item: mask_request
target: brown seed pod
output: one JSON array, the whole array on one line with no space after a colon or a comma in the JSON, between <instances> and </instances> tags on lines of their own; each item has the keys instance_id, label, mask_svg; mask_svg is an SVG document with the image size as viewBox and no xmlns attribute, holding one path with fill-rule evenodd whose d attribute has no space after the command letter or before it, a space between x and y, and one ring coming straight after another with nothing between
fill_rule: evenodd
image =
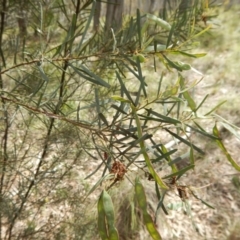
<instances>
[{"instance_id":1,"label":"brown seed pod","mask_svg":"<svg viewBox=\"0 0 240 240\"><path fill-rule=\"evenodd\" d=\"M119 161L115 161L112 166L110 173L113 173L115 176L115 180L117 181L122 180L124 176L127 171L126 167L123 163Z\"/></svg>"}]
</instances>

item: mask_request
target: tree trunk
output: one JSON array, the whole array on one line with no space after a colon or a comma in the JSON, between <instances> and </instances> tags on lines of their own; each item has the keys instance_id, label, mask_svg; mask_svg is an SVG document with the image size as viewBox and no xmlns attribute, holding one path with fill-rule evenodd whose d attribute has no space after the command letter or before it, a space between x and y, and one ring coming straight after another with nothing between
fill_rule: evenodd
<instances>
[{"instance_id":1,"label":"tree trunk","mask_svg":"<svg viewBox=\"0 0 240 240\"><path fill-rule=\"evenodd\" d=\"M101 2L96 2L96 7L94 17L94 30L97 31L99 30L100 19L101 15Z\"/></svg>"},{"instance_id":2,"label":"tree trunk","mask_svg":"<svg viewBox=\"0 0 240 240\"><path fill-rule=\"evenodd\" d=\"M122 25L122 21L124 5L124 0L109 0L107 1L107 5L106 18L105 28L109 33L110 28L113 28L115 32L116 31L120 29Z\"/></svg>"}]
</instances>

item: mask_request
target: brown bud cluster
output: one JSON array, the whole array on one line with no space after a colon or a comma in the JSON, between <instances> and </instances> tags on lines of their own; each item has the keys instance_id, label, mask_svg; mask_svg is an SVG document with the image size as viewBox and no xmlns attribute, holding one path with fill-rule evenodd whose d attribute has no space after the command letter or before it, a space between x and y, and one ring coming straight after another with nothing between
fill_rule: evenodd
<instances>
[{"instance_id":1,"label":"brown bud cluster","mask_svg":"<svg viewBox=\"0 0 240 240\"><path fill-rule=\"evenodd\" d=\"M113 173L115 176L115 180L117 181L122 180L124 176L127 171L126 166L122 163L119 161L115 161L112 166L110 173Z\"/></svg>"}]
</instances>

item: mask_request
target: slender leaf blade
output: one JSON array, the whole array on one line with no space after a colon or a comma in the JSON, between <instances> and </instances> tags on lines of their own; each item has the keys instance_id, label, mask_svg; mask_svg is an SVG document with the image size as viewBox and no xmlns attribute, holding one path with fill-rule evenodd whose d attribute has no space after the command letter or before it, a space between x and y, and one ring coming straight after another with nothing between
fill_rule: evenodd
<instances>
[{"instance_id":1,"label":"slender leaf blade","mask_svg":"<svg viewBox=\"0 0 240 240\"><path fill-rule=\"evenodd\" d=\"M166 128L164 128L165 130L171 134L171 135L180 140L180 142L182 142L189 146L190 147L192 146L195 150L202 154L204 154L204 151L203 151L199 148L190 142L183 138L177 134L173 132Z\"/></svg>"},{"instance_id":2,"label":"slender leaf blade","mask_svg":"<svg viewBox=\"0 0 240 240\"><path fill-rule=\"evenodd\" d=\"M163 179L166 179L171 178L177 176L177 180L178 179L186 172L195 167L195 165L190 165L178 171L163 177Z\"/></svg>"},{"instance_id":3,"label":"slender leaf blade","mask_svg":"<svg viewBox=\"0 0 240 240\"><path fill-rule=\"evenodd\" d=\"M114 208L111 197L104 189L102 193L102 197L104 212L106 217L106 221L108 228L108 230L109 240L119 240L118 232L115 226Z\"/></svg>"},{"instance_id":4,"label":"slender leaf blade","mask_svg":"<svg viewBox=\"0 0 240 240\"><path fill-rule=\"evenodd\" d=\"M140 147L143 152L143 155L147 166L150 173L153 177L156 182L158 183L160 187L164 189L168 189L168 188L161 178L158 175L155 171L152 165L149 157L147 153L145 145L144 140L140 142ZM141 138L142 136L142 130L141 126L140 121L136 112L136 110L134 106L132 104L131 108L132 107L133 112L137 127L138 131L138 138Z\"/></svg>"},{"instance_id":5,"label":"slender leaf blade","mask_svg":"<svg viewBox=\"0 0 240 240\"><path fill-rule=\"evenodd\" d=\"M107 228L105 222L106 215L105 214L102 195L101 193L99 200L98 201L97 207L98 211L98 232L102 240L106 240L108 239L108 235Z\"/></svg>"},{"instance_id":6,"label":"slender leaf blade","mask_svg":"<svg viewBox=\"0 0 240 240\"><path fill-rule=\"evenodd\" d=\"M218 137L219 139L217 139L215 140L220 149L221 149L227 158L228 160L234 168L238 171L240 171L240 165L237 164L237 163L231 156L225 147L223 143L220 139L220 135L220 134L218 130L217 125L215 125L213 129L213 132L214 136Z\"/></svg>"},{"instance_id":7,"label":"slender leaf blade","mask_svg":"<svg viewBox=\"0 0 240 240\"><path fill-rule=\"evenodd\" d=\"M143 214L143 217L144 223L149 233L154 240L160 240L162 239L154 224L152 219L150 215L148 214L147 209L147 203L146 196L143 185L141 183L138 177L135 180L135 194L140 208Z\"/></svg>"}]
</instances>

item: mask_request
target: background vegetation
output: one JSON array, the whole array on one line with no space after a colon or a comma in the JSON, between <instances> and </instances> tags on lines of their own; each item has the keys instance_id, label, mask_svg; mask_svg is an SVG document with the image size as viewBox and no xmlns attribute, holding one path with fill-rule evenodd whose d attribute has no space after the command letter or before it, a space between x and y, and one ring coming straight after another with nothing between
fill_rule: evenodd
<instances>
[{"instance_id":1,"label":"background vegetation","mask_svg":"<svg viewBox=\"0 0 240 240\"><path fill-rule=\"evenodd\" d=\"M104 239L138 239L193 239L221 239L237 237L239 201L239 166L237 162L239 143L238 97L238 43L239 31L235 17L238 13L238 6L228 2L190 1L184 6L182 1L143 2L131 1L127 4L117 0L106 3L98 1L16 1L2 0L1 6L0 57L1 116L0 201L0 239L96 239L100 237ZM229 100L223 105L224 100Z\"/></svg>"}]
</instances>

